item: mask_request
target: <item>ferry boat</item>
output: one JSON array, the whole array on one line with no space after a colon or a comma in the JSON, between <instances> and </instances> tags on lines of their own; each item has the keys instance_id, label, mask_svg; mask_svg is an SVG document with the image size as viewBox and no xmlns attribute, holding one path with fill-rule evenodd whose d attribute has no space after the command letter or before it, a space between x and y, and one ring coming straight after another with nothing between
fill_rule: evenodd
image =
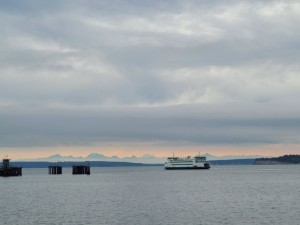
<instances>
[{"instance_id":1,"label":"ferry boat","mask_svg":"<svg viewBox=\"0 0 300 225\"><path fill-rule=\"evenodd\" d=\"M210 167L210 163L207 161L205 156L197 155L193 158L192 158L189 156L185 158L175 157L168 157L166 163L165 161L164 167L166 170L177 169L209 169Z\"/></svg>"}]
</instances>

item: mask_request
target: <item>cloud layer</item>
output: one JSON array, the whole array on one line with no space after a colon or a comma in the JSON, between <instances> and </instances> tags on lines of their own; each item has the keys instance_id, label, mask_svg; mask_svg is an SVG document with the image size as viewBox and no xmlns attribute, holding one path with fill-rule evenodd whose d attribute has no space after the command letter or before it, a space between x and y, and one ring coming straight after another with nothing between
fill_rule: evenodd
<instances>
[{"instance_id":1,"label":"cloud layer","mask_svg":"<svg viewBox=\"0 0 300 225\"><path fill-rule=\"evenodd\" d=\"M79 1L53 1L49 2L29 1L24 2L12 1L1 2L0 13L0 147L29 146L84 145L97 145L113 143L152 143L159 145L208 145L299 144L300 119L299 115L300 81L299 54L300 42L300 3L296 1L186 1L90 1L86 3Z\"/></svg>"}]
</instances>

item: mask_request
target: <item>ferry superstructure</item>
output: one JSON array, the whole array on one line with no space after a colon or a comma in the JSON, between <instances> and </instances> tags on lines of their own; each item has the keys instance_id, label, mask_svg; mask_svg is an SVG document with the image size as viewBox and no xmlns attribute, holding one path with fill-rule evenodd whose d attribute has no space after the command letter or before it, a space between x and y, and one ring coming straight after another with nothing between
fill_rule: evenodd
<instances>
[{"instance_id":1,"label":"ferry superstructure","mask_svg":"<svg viewBox=\"0 0 300 225\"><path fill-rule=\"evenodd\" d=\"M166 170L177 169L209 169L210 167L210 163L207 161L205 156L197 155L193 158L192 158L189 156L184 158L176 157L168 157L166 163L165 161L164 167Z\"/></svg>"}]
</instances>

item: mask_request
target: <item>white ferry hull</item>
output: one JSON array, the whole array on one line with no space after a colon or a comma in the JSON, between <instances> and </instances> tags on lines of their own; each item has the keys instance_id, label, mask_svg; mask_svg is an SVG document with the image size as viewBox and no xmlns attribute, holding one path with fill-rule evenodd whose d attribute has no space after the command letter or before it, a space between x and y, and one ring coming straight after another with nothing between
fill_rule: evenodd
<instances>
[{"instance_id":1,"label":"white ferry hull","mask_svg":"<svg viewBox=\"0 0 300 225\"><path fill-rule=\"evenodd\" d=\"M164 167L166 170L170 170L187 169L209 169L210 167L210 163L207 161L205 156L198 155L193 158L192 158L189 156L185 158L174 157L168 157L166 163L165 161Z\"/></svg>"},{"instance_id":2,"label":"white ferry hull","mask_svg":"<svg viewBox=\"0 0 300 225\"><path fill-rule=\"evenodd\" d=\"M184 169L182 170L191 169L210 169L210 165L209 164L205 164L205 165L200 167L198 166L179 166L181 167L177 166L165 166L165 169L168 170L179 170Z\"/></svg>"}]
</instances>

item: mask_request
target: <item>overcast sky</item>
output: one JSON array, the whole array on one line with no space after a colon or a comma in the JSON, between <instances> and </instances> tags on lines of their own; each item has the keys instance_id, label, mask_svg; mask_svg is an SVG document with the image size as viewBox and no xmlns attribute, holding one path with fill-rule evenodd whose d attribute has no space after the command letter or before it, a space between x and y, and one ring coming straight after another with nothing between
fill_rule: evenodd
<instances>
[{"instance_id":1,"label":"overcast sky","mask_svg":"<svg viewBox=\"0 0 300 225\"><path fill-rule=\"evenodd\" d=\"M93 151L109 153L107 149L113 154L123 148L125 155L131 155L130 146L136 149L134 153L157 153L157 149L202 150L209 149L211 154L222 154L222 149L234 149L236 154L247 154L276 155L287 153L300 153L300 1L263 0L235 1L195 1L188 0L152 1L133 0L123 1L53 1L3 1L0 5L0 153L21 156L26 151L37 155L48 154L49 150L63 154L65 149L80 147L86 149L93 146Z\"/></svg>"}]
</instances>

